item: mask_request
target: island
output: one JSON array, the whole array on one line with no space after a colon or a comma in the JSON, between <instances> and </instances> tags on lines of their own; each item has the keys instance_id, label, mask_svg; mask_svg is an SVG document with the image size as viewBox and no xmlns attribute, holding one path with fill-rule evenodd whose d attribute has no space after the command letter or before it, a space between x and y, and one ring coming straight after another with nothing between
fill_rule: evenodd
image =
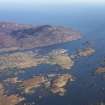
<instances>
[{"instance_id":1,"label":"island","mask_svg":"<svg viewBox=\"0 0 105 105\"><path fill-rule=\"evenodd\" d=\"M44 87L45 88L54 94L62 96L65 94L67 85L68 85L68 83L74 80L72 75L68 74L60 74L58 75L54 74L53 77L43 76L44 75L35 76L27 80L22 81L18 81L19 84L20 82L20 88L22 88L24 93L27 94L35 93L35 90L40 87Z\"/></svg>"},{"instance_id":2,"label":"island","mask_svg":"<svg viewBox=\"0 0 105 105\"><path fill-rule=\"evenodd\" d=\"M52 51L45 55L43 55L36 53L32 51L27 51L19 52L9 53L8 55L8 53L0 55L0 71L17 69L20 70L24 70L28 68L36 67L41 64L46 64L57 65L61 67L63 69L71 69L74 64L74 61L73 60L66 50L62 49L55 49L57 50L52 50Z\"/></svg>"}]
</instances>

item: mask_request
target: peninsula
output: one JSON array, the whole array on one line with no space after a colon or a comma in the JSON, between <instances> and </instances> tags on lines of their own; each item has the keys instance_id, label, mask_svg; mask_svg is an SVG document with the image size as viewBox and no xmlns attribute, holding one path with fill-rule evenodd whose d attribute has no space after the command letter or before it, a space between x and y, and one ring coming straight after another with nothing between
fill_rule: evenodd
<instances>
[{"instance_id":1,"label":"peninsula","mask_svg":"<svg viewBox=\"0 0 105 105\"><path fill-rule=\"evenodd\" d=\"M74 30L70 28L66 28L61 26L42 25L43 26L35 26L23 24L12 23L11 21L11 23L5 22L0 22L0 51L10 51L24 49L28 49L42 47L49 46L51 45L63 43L79 39L81 38L80 32L74 31Z\"/></svg>"}]
</instances>

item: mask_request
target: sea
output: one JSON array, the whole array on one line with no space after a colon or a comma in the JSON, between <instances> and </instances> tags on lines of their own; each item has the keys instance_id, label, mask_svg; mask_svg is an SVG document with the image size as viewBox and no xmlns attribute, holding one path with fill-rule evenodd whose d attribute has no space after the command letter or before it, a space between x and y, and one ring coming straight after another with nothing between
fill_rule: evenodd
<instances>
[{"instance_id":1,"label":"sea","mask_svg":"<svg viewBox=\"0 0 105 105\"><path fill-rule=\"evenodd\" d=\"M75 64L73 68L69 70L64 72L72 74L75 78L75 81L71 83L70 84L67 88L67 91L64 96L52 95L47 95L41 99L39 100L32 96L33 95L27 96L27 104L25 105L32 105L30 104L28 103L37 100L36 101L35 105L100 105L97 103L105 103L105 74L96 74L95 71L97 67L104 66L103 62L105 59L105 5L85 5L81 5L75 4L77 5L66 5L56 6L58 5L52 6L45 6L30 8L29 7L25 9L21 10L22 9L11 9L3 8L5 9L0 9L0 21L3 21L20 23L36 25L47 25L62 26L69 27L81 32L81 36L82 36L81 40L66 43L52 46L44 48L46 50L61 48L67 49L69 53L75 53L76 49L84 48L84 44L87 40L88 41L90 42L92 47L96 50L95 54L89 57L82 57L75 61ZM38 66L36 72L33 68L31 71L29 70L23 74L19 75L22 79L31 77L33 74L41 72L42 73L51 73L56 72L52 69L56 69L52 66L43 65L39 67Z\"/></svg>"}]
</instances>

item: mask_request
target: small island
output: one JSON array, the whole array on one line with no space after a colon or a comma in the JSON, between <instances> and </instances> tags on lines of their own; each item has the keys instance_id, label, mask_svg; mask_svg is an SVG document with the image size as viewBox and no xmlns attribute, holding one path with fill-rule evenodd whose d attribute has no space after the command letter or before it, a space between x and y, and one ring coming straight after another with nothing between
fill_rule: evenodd
<instances>
[{"instance_id":1,"label":"small island","mask_svg":"<svg viewBox=\"0 0 105 105\"><path fill-rule=\"evenodd\" d=\"M90 47L88 48L84 48L83 50L79 49L78 52L78 56L82 57L83 56L84 57L93 55L95 53L95 49L94 49Z\"/></svg>"},{"instance_id":2,"label":"small island","mask_svg":"<svg viewBox=\"0 0 105 105\"><path fill-rule=\"evenodd\" d=\"M54 78L51 82L51 88L50 86L52 93L57 94L63 96L66 90L65 88L69 82L73 80L73 77L70 75L66 74L64 75L58 76Z\"/></svg>"},{"instance_id":3,"label":"small island","mask_svg":"<svg viewBox=\"0 0 105 105\"><path fill-rule=\"evenodd\" d=\"M25 93L29 93L32 92L33 87L34 88L38 88L39 87L47 81L47 79L43 76L36 76L32 78L27 80L22 81L22 85L24 89Z\"/></svg>"},{"instance_id":4,"label":"small island","mask_svg":"<svg viewBox=\"0 0 105 105\"><path fill-rule=\"evenodd\" d=\"M105 73L105 67L99 67L96 69L96 73L101 74L101 73Z\"/></svg>"}]
</instances>

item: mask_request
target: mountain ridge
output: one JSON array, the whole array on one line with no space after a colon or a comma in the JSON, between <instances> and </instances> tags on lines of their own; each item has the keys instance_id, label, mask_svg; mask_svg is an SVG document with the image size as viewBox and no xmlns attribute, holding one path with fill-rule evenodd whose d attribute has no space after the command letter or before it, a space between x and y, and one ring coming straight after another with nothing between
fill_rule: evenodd
<instances>
[{"instance_id":1,"label":"mountain ridge","mask_svg":"<svg viewBox=\"0 0 105 105\"><path fill-rule=\"evenodd\" d=\"M16 47L20 49L28 49L33 48L44 47L56 44L63 43L79 39L81 38L81 36L80 32L74 31L73 29L69 28L67 28L59 26L44 25L40 26L36 26L21 24L14 23L0 22L0 48L5 48Z\"/></svg>"}]
</instances>

